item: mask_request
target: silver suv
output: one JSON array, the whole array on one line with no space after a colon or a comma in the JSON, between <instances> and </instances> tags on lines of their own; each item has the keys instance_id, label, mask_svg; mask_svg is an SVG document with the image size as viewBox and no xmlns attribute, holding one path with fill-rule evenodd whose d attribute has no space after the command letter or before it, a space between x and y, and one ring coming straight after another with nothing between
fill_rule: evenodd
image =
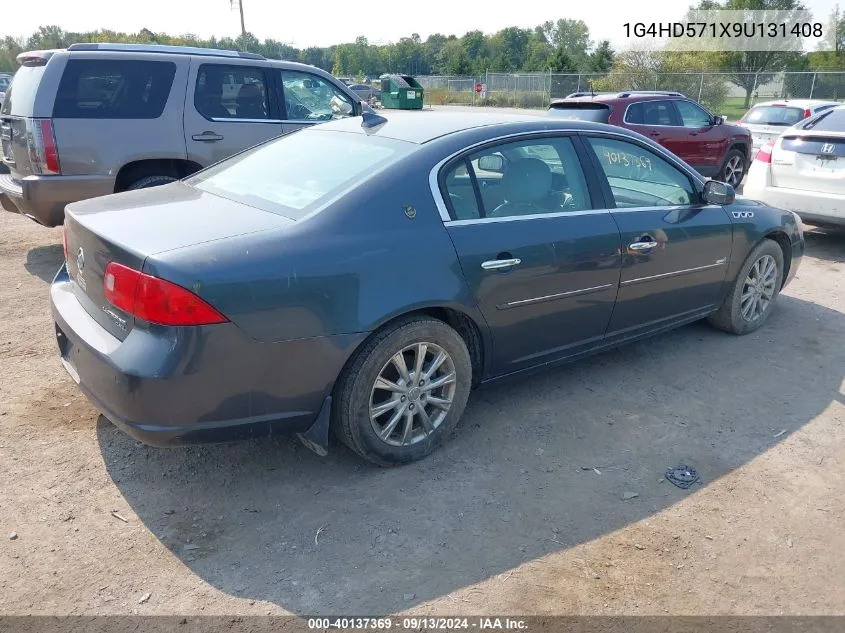
<instances>
[{"instance_id":1,"label":"silver suv","mask_svg":"<svg viewBox=\"0 0 845 633\"><path fill-rule=\"evenodd\" d=\"M356 93L325 71L302 64L267 59L257 54L187 47L121 44L73 44L68 49L25 52L16 58L20 65L0 107L0 138L3 161L10 173L0 173L0 205L26 215L47 227L62 224L66 203L116 192L160 185L184 177L251 146L302 127L341 117L360 115L365 107Z\"/></svg>"}]
</instances>

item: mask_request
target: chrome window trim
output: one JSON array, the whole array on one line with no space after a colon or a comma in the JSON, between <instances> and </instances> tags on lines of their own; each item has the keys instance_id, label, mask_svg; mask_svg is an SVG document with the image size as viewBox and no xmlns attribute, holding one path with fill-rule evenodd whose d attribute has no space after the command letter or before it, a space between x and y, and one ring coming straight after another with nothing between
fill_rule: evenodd
<instances>
[{"instance_id":1,"label":"chrome window trim","mask_svg":"<svg viewBox=\"0 0 845 633\"><path fill-rule=\"evenodd\" d=\"M558 212L508 216L496 217L490 217L459 220L449 220L443 223L446 226L463 226L492 223L517 221L522 220L535 220L549 218L549 219L578 216L608 214L612 211L609 209L589 209L591 210L573 211L562 211Z\"/></svg>"},{"instance_id":2,"label":"chrome window trim","mask_svg":"<svg viewBox=\"0 0 845 633\"><path fill-rule=\"evenodd\" d=\"M453 221L440 191L438 181L440 172L445 165L453 159L478 147L517 137L536 136L550 136L564 134L572 134L615 138L641 145L642 141L627 134L606 130L588 130L573 128L563 128L554 130L538 130L526 132L512 133L491 138L468 145L437 162L429 173L429 187L440 216L445 225L454 226L491 221L507 221L596 214L616 212L629 212L645 210L665 209L669 211L681 208L693 208L698 205L686 205L661 207L611 208L566 212L558 212L550 214L535 214L523 216L508 216L501 218L482 218ZM702 187L706 180L699 174L681 162L664 148L656 143L657 147L645 146L648 150L658 155L683 173L695 183ZM706 208L719 205L702 205Z\"/></svg>"},{"instance_id":3,"label":"chrome window trim","mask_svg":"<svg viewBox=\"0 0 845 633\"><path fill-rule=\"evenodd\" d=\"M284 120L272 119L259 119L237 118L212 117L206 119L213 122L224 123L228 122L251 123L271 123L275 124L284 123Z\"/></svg>"},{"instance_id":4,"label":"chrome window trim","mask_svg":"<svg viewBox=\"0 0 845 633\"><path fill-rule=\"evenodd\" d=\"M616 284L604 284L599 286L558 293L532 298L519 300L497 305L497 309L501 310L508 309L525 305L529 305L558 299L568 297L572 297L596 292L616 287Z\"/></svg>"},{"instance_id":5,"label":"chrome window trim","mask_svg":"<svg viewBox=\"0 0 845 633\"><path fill-rule=\"evenodd\" d=\"M622 281L619 286L622 287L648 281L666 278L709 269L726 265L727 261L720 261L713 264L675 271L644 277Z\"/></svg>"}]
</instances>

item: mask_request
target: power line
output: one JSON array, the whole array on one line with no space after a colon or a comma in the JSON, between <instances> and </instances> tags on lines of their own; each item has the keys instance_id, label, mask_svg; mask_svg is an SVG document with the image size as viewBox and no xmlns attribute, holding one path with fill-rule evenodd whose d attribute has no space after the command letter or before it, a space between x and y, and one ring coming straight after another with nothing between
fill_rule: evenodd
<instances>
[{"instance_id":1,"label":"power line","mask_svg":"<svg viewBox=\"0 0 845 633\"><path fill-rule=\"evenodd\" d=\"M230 0L230 9L238 8L240 16L242 43L244 50L246 50L247 43L246 40L246 33L244 17L243 0Z\"/></svg>"}]
</instances>

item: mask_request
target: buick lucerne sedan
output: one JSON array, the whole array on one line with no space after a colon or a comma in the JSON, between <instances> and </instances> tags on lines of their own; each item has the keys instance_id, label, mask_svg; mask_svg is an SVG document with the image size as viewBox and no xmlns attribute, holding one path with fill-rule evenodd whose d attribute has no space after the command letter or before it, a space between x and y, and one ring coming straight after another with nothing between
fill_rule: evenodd
<instances>
[{"instance_id":1,"label":"buick lucerne sedan","mask_svg":"<svg viewBox=\"0 0 845 633\"><path fill-rule=\"evenodd\" d=\"M313 450L325 455L331 431L363 458L382 466L410 462L429 454L457 426L472 387L543 366L571 360L701 319L735 335L754 331L768 319L780 290L796 273L805 246L800 224L794 213L735 198L730 185L706 180L665 149L637 133L603 124L519 115L417 112L359 116L296 132L251 149L183 180L158 188L117 194L68 205L65 226L66 261L51 286L51 300L62 364L89 398L115 425L144 442L157 446L294 432Z\"/></svg>"}]
</instances>

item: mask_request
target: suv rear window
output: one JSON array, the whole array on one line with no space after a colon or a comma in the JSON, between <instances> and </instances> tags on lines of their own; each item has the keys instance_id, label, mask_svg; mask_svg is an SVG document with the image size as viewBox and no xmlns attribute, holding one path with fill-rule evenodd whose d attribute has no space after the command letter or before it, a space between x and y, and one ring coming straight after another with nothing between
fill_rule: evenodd
<instances>
[{"instance_id":1,"label":"suv rear window","mask_svg":"<svg viewBox=\"0 0 845 633\"><path fill-rule=\"evenodd\" d=\"M610 110L609 105L598 103L579 103L565 103L553 104L550 106L549 113L555 116L570 120L588 121L592 122L607 123L609 118Z\"/></svg>"},{"instance_id":2,"label":"suv rear window","mask_svg":"<svg viewBox=\"0 0 845 633\"><path fill-rule=\"evenodd\" d=\"M769 105L767 106L755 106L742 118L742 122L749 124L781 126L788 127L804 119L804 108Z\"/></svg>"},{"instance_id":3,"label":"suv rear window","mask_svg":"<svg viewBox=\"0 0 845 633\"><path fill-rule=\"evenodd\" d=\"M37 66L22 66L16 72L6 92L0 113L26 117L33 116L36 93L45 69L44 65Z\"/></svg>"},{"instance_id":4,"label":"suv rear window","mask_svg":"<svg viewBox=\"0 0 845 633\"><path fill-rule=\"evenodd\" d=\"M810 119L802 125L798 129L811 130L815 132L845 132L845 108L838 107L819 114L815 117Z\"/></svg>"},{"instance_id":5,"label":"suv rear window","mask_svg":"<svg viewBox=\"0 0 845 633\"><path fill-rule=\"evenodd\" d=\"M53 118L134 119L155 119L161 115L165 106L177 67L172 62L137 60L114 60L70 59L67 64L60 82L53 112Z\"/></svg>"},{"instance_id":6,"label":"suv rear window","mask_svg":"<svg viewBox=\"0 0 845 633\"><path fill-rule=\"evenodd\" d=\"M625 123L645 125L675 126L680 124L674 120L671 101L645 101L631 104L627 109L624 119Z\"/></svg>"}]
</instances>

